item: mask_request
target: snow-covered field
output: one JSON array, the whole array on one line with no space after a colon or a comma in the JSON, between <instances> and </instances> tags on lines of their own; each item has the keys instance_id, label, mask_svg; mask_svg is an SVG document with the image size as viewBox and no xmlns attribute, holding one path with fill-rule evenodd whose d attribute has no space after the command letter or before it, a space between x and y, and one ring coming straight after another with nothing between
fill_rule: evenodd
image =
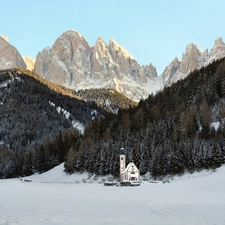
<instances>
[{"instance_id":1,"label":"snow-covered field","mask_svg":"<svg viewBox=\"0 0 225 225\"><path fill-rule=\"evenodd\" d=\"M105 186L97 181L93 183L89 182L83 183L82 180L87 177L87 174L69 176L63 173L63 164L41 175L34 175L25 179L32 179L33 182L25 182L18 179L0 180L0 225L33 225L37 224L48 225L72 225L76 224L83 225L104 225L108 224L135 225L225 225L225 165L214 172L210 171L203 171L199 173L187 174L181 177L176 177L168 183L159 182L155 183L144 182L141 186L135 187L129 187Z\"/></svg>"}]
</instances>

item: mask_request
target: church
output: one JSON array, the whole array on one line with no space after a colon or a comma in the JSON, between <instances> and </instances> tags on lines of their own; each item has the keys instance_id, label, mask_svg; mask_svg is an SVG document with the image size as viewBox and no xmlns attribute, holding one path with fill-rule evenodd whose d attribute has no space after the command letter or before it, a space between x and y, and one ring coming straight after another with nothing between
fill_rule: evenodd
<instances>
[{"instance_id":1,"label":"church","mask_svg":"<svg viewBox=\"0 0 225 225\"><path fill-rule=\"evenodd\" d=\"M132 162L127 165L127 168L126 165L126 159L124 154L121 154L120 157L120 182L131 181L140 181L140 172L136 165Z\"/></svg>"}]
</instances>

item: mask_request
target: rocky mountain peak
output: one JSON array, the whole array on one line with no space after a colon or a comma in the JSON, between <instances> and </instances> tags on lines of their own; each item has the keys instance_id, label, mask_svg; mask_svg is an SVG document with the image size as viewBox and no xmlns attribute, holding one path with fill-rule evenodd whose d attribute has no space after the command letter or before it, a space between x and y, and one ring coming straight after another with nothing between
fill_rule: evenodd
<instances>
[{"instance_id":1,"label":"rocky mountain peak","mask_svg":"<svg viewBox=\"0 0 225 225\"><path fill-rule=\"evenodd\" d=\"M168 86L177 81L184 78L192 71L208 64L215 60L225 57L225 45L221 37L216 40L214 46L209 52L206 48L202 53L197 45L192 43L186 46L186 51L183 53L181 61L176 56L172 61L165 69L161 76L157 76L156 68L151 64L144 66L139 65L135 59L125 48L118 44L115 40L111 38L108 45L104 42L103 38L99 37L93 47L90 47L88 43L82 35L75 30L68 30L60 35L53 44L51 48L47 47L37 54L34 67L34 71L46 79L54 83L76 90L95 88L112 88L132 99L138 101L142 98L146 98L149 94L154 93L163 87L163 85ZM22 57L15 47L10 44L7 35L0 35L0 69L6 69L15 67L26 68L33 70L34 59L27 57ZM154 85L158 86L155 89Z\"/></svg>"},{"instance_id":2,"label":"rocky mountain peak","mask_svg":"<svg viewBox=\"0 0 225 225\"><path fill-rule=\"evenodd\" d=\"M63 38L68 39L68 37L73 37L73 38L78 40L79 39L83 39L83 36L77 31L72 29L67 31L66 31L58 38Z\"/></svg>"},{"instance_id":3,"label":"rocky mountain peak","mask_svg":"<svg viewBox=\"0 0 225 225\"><path fill-rule=\"evenodd\" d=\"M115 40L111 38L109 41L109 45L108 46L112 53L115 60L119 57L120 59L120 56L127 58L125 59L131 58L129 59L135 60L133 56L123 47L118 44Z\"/></svg>"},{"instance_id":4,"label":"rocky mountain peak","mask_svg":"<svg viewBox=\"0 0 225 225\"><path fill-rule=\"evenodd\" d=\"M157 71L155 65L154 67L152 63L151 62L148 66L144 66L146 69L147 67L146 74L145 75L150 78L152 79L153 78L157 77Z\"/></svg>"},{"instance_id":5,"label":"rocky mountain peak","mask_svg":"<svg viewBox=\"0 0 225 225\"><path fill-rule=\"evenodd\" d=\"M88 48L89 49L90 47L87 42L77 31L73 30L70 30L65 32L56 40L51 49L55 52L61 57L63 56L68 57L67 54L72 55L70 54L74 54L84 48Z\"/></svg>"},{"instance_id":6,"label":"rocky mountain peak","mask_svg":"<svg viewBox=\"0 0 225 225\"><path fill-rule=\"evenodd\" d=\"M13 46L8 42L9 40L7 36L3 35L1 35L0 38L0 69L4 69L15 68L19 67L22 68L26 68L26 65L22 57L16 48Z\"/></svg>"},{"instance_id":7,"label":"rocky mountain peak","mask_svg":"<svg viewBox=\"0 0 225 225\"><path fill-rule=\"evenodd\" d=\"M35 59L31 57L26 56L22 56L24 61L26 64L28 70L33 71L34 69Z\"/></svg>"},{"instance_id":8,"label":"rocky mountain peak","mask_svg":"<svg viewBox=\"0 0 225 225\"><path fill-rule=\"evenodd\" d=\"M172 61L170 65L165 69L162 75L163 76L164 84L165 86L169 86L173 83L179 80L184 78L191 72L202 67L207 65L213 61L221 58L225 57L225 45L221 37L216 40L214 45L210 52L207 49L204 51L202 53L196 44L189 44L186 48L186 50L182 57L182 59L180 63L178 63L178 59Z\"/></svg>"},{"instance_id":9,"label":"rocky mountain peak","mask_svg":"<svg viewBox=\"0 0 225 225\"><path fill-rule=\"evenodd\" d=\"M215 43L213 47L210 52L208 63L210 63L215 60L218 59L225 57L225 45L221 37L217 39L216 38Z\"/></svg>"},{"instance_id":10,"label":"rocky mountain peak","mask_svg":"<svg viewBox=\"0 0 225 225\"><path fill-rule=\"evenodd\" d=\"M164 86L165 85L170 84L174 78L174 76L179 69L180 67L180 62L176 56L172 61L165 69L162 75L163 77Z\"/></svg>"},{"instance_id":11,"label":"rocky mountain peak","mask_svg":"<svg viewBox=\"0 0 225 225\"><path fill-rule=\"evenodd\" d=\"M202 54L199 49L197 45L192 43L193 44L190 44L186 47L186 51L183 55L182 60L180 64L179 72L183 74L186 74L200 67L201 63L201 56Z\"/></svg>"},{"instance_id":12,"label":"rocky mountain peak","mask_svg":"<svg viewBox=\"0 0 225 225\"><path fill-rule=\"evenodd\" d=\"M35 64L34 71L42 76L46 79L54 83L68 87L78 86L76 84L82 81L85 82L87 74L89 76L90 57L90 53L91 49L87 42L76 30L70 30L65 32L58 38L57 38L55 42L51 48L46 48L41 52L39 52L36 58L36 62Z\"/></svg>"},{"instance_id":13,"label":"rocky mountain peak","mask_svg":"<svg viewBox=\"0 0 225 225\"><path fill-rule=\"evenodd\" d=\"M224 45L224 43L221 37L219 37L219 38L215 40L215 45L213 46L218 45Z\"/></svg>"},{"instance_id":14,"label":"rocky mountain peak","mask_svg":"<svg viewBox=\"0 0 225 225\"><path fill-rule=\"evenodd\" d=\"M176 56L172 61L172 63L176 63L180 62L178 58Z\"/></svg>"},{"instance_id":15,"label":"rocky mountain peak","mask_svg":"<svg viewBox=\"0 0 225 225\"><path fill-rule=\"evenodd\" d=\"M0 38L2 38L6 41L9 42L9 40L8 36L4 35L0 35Z\"/></svg>"},{"instance_id":16,"label":"rocky mountain peak","mask_svg":"<svg viewBox=\"0 0 225 225\"><path fill-rule=\"evenodd\" d=\"M99 37L96 42L96 44L99 43L103 43L101 42L105 43L103 38L101 37Z\"/></svg>"},{"instance_id":17,"label":"rocky mountain peak","mask_svg":"<svg viewBox=\"0 0 225 225\"><path fill-rule=\"evenodd\" d=\"M137 101L141 98L146 97L151 93L149 82L148 78L152 79L156 77L157 73L155 68L153 65L145 66L140 66L129 52L123 47L118 44L114 39L110 39L108 46L101 37L97 39L96 44L92 47L90 47L86 40L76 31L70 30L63 33L55 42L51 48L46 48L37 54L34 71L49 81L68 87L77 91L77 90L93 88L112 88L132 99Z\"/></svg>"},{"instance_id":18,"label":"rocky mountain peak","mask_svg":"<svg viewBox=\"0 0 225 225\"><path fill-rule=\"evenodd\" d=\"M191 51L197 51L195 50L199 51L199 48L197 44L192 43L188 45L187 45L185 54L186 53L187 53Z\"/></svg>"},{"instance_id":19,"label":"rocky mountain peak","mask_svg":"<svg viewBox=\"0 0 225 225\"><path fill-rule=\"evenodd\" d=\"M94 51L99 53L102 55L100 56L104 56L106 57L108 53L108 48L106 44L103 39L104 38L99 37L96 42L95 46L94 47Z\"/></svg>"},{"instance_id":20,"label":"rocky mountain peak","mask_svg":"<svg viewBox=\"0 0 225 225\"><path fill-rule=\"evenodd\" d=\"M208 50L201 52L198 46L198 45L192 43L188 45L187 45L185 53L183 53L181 62L179 61L177 57L171 62L169 66L167 66L162 75L163 77L163 81L165 86L169 86L173 83L178 81L178 80L182 79L188 74L196 69L197 69L203 66L206 62L208 58Z\"/></svg>"}]
</instances>

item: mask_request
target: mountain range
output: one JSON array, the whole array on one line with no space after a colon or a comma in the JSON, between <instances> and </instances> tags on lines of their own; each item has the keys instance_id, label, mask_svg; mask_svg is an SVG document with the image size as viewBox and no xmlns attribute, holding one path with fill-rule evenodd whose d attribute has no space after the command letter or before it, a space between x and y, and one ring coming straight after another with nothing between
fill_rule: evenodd
<instances>
[{"instance_id":1,"label":"mountain range","mask_svg":"<svg viewBox=\"0 0 225 225\"><path fill-rule=\"evenodd\" d=\"M110 39L107 45L102 38L98 38L94 46L90 46L83 36L73 29L65 32L59 37L55 41L51 48L46 48L38 53L35 60L28 57L22 57L14 46L10 45L6 36L0 36L0 46L1 50L0 57L0 69L12 68L13 67L28 68L41 76L45 79L76 91L88 89L111 88L123 94L127 97L135 101L147 98L149 94L154 94L165 86L168 86L187 76L190 72L207 65L213 61L225 57L225 45L222 38L218 38L210 51L206 50L201 52L196 44L191 44L187 46L181 60L176 57L165 69L162 74L158 76L156 68L151 63L145 66L141 66L128 51L117 43L114 39Z\"/></svg>"},{"instance_id":2,"label":"mountain range","mask_svg":"<svg viewBox=\"0 0 225 225\"><path fill-rule=\"evenodd\" d=\"M50 81L70 88L76 90L91 88L112 88L122 93L133 100L137 100L144 96L148 95L147 85L152 82L157 76L156 69L151 64L147 66L140 66L131 54L130 54L114 40L110 39L108 46L102 38L98 38L94 46L90 47L86 40L77 31L69 30L61 35L55 42L51 48L46 48L37 54L34 70L37 74L39 74L44 78Z\"/></svg>"},{"instance_id":3,"label":"mountain range","mask_svg":"<svg viewBox=\"0 0 225 225\"><path fill-rule=\"evenodd\" d=\"M186 50L182 57L182 61L179 61L177 57L170 63L170 65L166 67L162 74L163 78L164 86L169 86L174 83L181 79L185 78L190 72L200 68L207 65L215 60L225 57L225 45L222 39L223 38L218 38L215 42L215 43L213 47L209 52L207 48L206 50L202 52L200 50L196 44L191 44L186 47Z\"/></svg>"}]
</instances>

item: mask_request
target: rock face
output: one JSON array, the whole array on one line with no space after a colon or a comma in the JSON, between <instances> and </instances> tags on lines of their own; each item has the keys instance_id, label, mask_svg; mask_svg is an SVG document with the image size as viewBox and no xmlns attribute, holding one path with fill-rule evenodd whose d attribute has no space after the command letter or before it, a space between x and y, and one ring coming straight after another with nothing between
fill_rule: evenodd
<instances>
[{"instance_id":1,"label":"rock face","mask_svg":"<svg viewBox=\"0 0 225 225\"><path fill-rule=\"evenodd\" d=\"M186 47L186 51L183 55L182 60L180 61L176 58L171 62L169 66L168 65L162 74L162 75L164 86L169 86L174 83L181 79L185 78L189 73L195 70L207 65L213 61L221 58L225 57L225 45L222 40L222 38L218 38L215 42L214 47L210 50L209 54L207 48L204 52L200 52L200 51L197 45L193 44L191 44Z\"/></svg>"},{"instance_id":2,"label":"rock face","mask_svg":"<svg viewBox=\"0 0 225 225\"><path fill-rule=\"evenodd\" d=\"M94 46L90 47L86 40L75 30L70 30L63 33L55 42L51 48L46 48L37 54L34 71L46 79L50 81L67 87L76 90L92 88L112 88L132 99L137 101L148 96L151 92L151 84L157 81L157 73L155 68L152 64L145 66L140 66L136 61L133 56L129 53L113 39L110 39L108 46L102 38L98 38Z\"/></svg>"},{"instance_id":3,"label":"rock face","mask_svg":"<svg viewBox=\"0 0 225 225\"><path fill-rule=\"evenodd\" d=\"M202 53L196 44L192 44L188 45L180 61L177 57L168 65L160 76L157 76L156 68L151 64L144 66L140 66L131 54L113 39L110 39L108 46L101 37L97 39L95 45L91 47L87 42L84 37L74 30L70 30L63 33L55 42L51 48L46 48L37 54L36 60L26 56L22 57L16 48L10 44L7 36L3 35L0 36L0 69L19 68L24 68L36 72L44 78L56 84L67 87L76 91L85 89L112 88L123 94L134 101L138 101L142 98L147 98L149 94L157 92L165 86L169 86L179 80L184 78L192 71L207 65L215 60L225 57L225 45L222 38L218 38L210 51L206 50Z\"/></svg>"},{"instance_id":4,"label":"rock face","mask_svg":"<svg viewBox=\"0 0 225 225\"><path fill-rule=\"evenodd\" d=\"M26 65L22 57L16 48L9 43L9 40L7 36L3 35L1 36L0 37L0 70L12 68L26 68Z\"/></svg>"},{"instance_id":5,"label":"rock face","mask_svg":"<svg viewBox=\"0 0 225 225\"><path fill-rule=\"evenodd\" d=\"M208 61L208 63L210 63L215 60L225 57L225 45L222 39L223 38L218 38L215 42L214 47L211 49Z\"/></svg>"},{"instance_id":6,"label":"rock face","mask_svg":"<svg viewBox=\"0 0 225 225\"><path fill-rule=\"evenodd\" d=\"M76 30L70 30L63 33L55 42L51 48L46 48L37 54L34 71L39 74L44 78L54 83L76 90L95 88L112 88L123 94L134 101L138 101L142 98L146 98L149 94L157 92L165 86L169 86L179 80L184 78L192 71L208 64L217 59L225 57L225 45L221 38L216 39L214 47L209 52L206 48L205 52L201 52L196 44L191 44L187 46L180 62L177 57L166 67L162 75L157 76L156 68L151 64L144 66L140 66L131 54L113 39L109 40L108 46L102 38L98 38L94 46L92 48L84 38Z\"/></svg>"},{"instance_id":7,"label":"rock face","mask_svg":"<svg viewBox=\"0 0 225 225\"><path fill-rule=\"evenodd\" d=\"M26 64L28 70L33 71L34 69L35 59L27 56L22 56L24 61Z\"/></svg>"}]
</instances>

